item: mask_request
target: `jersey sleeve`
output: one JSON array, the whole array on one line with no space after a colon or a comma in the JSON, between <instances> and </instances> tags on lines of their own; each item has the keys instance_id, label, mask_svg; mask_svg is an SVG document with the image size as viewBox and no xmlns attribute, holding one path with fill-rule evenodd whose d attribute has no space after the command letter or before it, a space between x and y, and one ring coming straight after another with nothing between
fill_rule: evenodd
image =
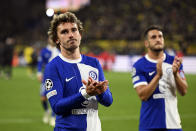
<instances>
[{"instance_id":1,"label":"jersey sleeve","mask_svg":"<svg viewBox=\"0 0 196 131\"><path fill-rule=\"evenodd\" d=\"M148 84L146 79L145 74L140 68L140 66L134 65L132 69L132 79L133 87L136 88L138 86L143 85L147 85Z\"/></svg>"},{"instance_id":2,"label":"jersey sleeve","mask_svg":"<svg viewBox=\"0 0 196 131\"><path fill-rule=\"evenodd\" d=\"M181 64L179 71L180 76L184 81L186 79L183 68L183 64Z\"/></svg>"},{"instance_id":3,"label":"jersey sleeve","mask_svg":"<svg viewBox=\"0 0 196 131\"><path fill-rule=\"evenodd\" d=\"M109 88L109 86L106 91L103 93L97 96L97 100L100 101L98 102L105 106L109 106L113 103L113 99L112 94ZM99 71L99 81L104 81L105 79L103 70L98 60L96 60L98 69Z\"/></svg>"},{"instance_id":4,"label":"jersey sleeve","mask_svg":"<svg viewBox=\"0 0 196 131\"><path fill-rule=\"evenodd\" d=\"M85 101L85 100L81 93L74 94L71 96L67 97L63 97L63 85L61 82L60 74L58 72L57 67L53 66L50 65L52 64L48 64L46 67L44 75L44 79L45 83L44 85L46 90L47 97L51 106L53 111L57 114L60 115L64 115L71 112L71 110L78 106L81 103Z\"/></svg>"}]
</instances>

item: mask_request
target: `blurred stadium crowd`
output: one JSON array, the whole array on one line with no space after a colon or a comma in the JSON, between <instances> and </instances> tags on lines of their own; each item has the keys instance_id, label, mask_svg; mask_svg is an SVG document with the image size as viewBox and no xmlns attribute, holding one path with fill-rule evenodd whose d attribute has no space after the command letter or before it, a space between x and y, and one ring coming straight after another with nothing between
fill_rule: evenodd
<instances>
[{"instance_id":1,"label":"blurred stadium crowd","mask_svg":"<svg viewBox=\"0 0 196 131\"><path fill-rule=\"evenodd\" d=\"M172 35L181 35L187 41L191 41L196 39L194 39L196 32L196 27L195 29L196 21L196 2L193 0L184 1L174 0L139 0L141 1L135 0L122 0L118 1L108 0L107 1L103 0L92 0L91 5L77 12L77 13L85 24L87 31L87 38L104 39L120 39L135 40L139 40L142 32L145 28L151 24L159 24L163 26L171 40L174 36Z\"/></svg>"},{"instance_id":2,"label":"blurred stadium crowd","mask_svg":"<svg viewBox=\"0 0 196 131\"><path fill-rule=\"evenodd\" d=\"M170 39L174 39L175 35L179 35L187 41L195 41L196 27L195 29L196 21L196 2L193 0L184 1L174 0L139 0L122 0L118 1L110 0L91 0L90 4L76 12L77 15L85 25L85 36L89 39L114 39L139 40L142 32L148 25L153 24L159 24L163 26ZM12 0L7 0L5 4L1 4L1 15L4 16L0 24L4 37L8 32L16 35L27 36L22 39L32 40L41 39L40 36L45 36L49 22L49 18L45 14L45 0L21 0L20 2Z\"/></svg>"},{"instance_id":3,"label":"blurred stadium crowd","mask_svg":"<svg viewBox=\"0 0 196 131\"><path fill-rule=\"evenodd\" d=\"M163 26L165 32L167 43L166 47L175 51L179 51L184 55L196 55L196 38L195 40L196 32L196 0L130 0L91 0L89 5L86 6L75 12L79 19L83 22L85 31L83 35L83 40L82 51L89 54L100 55L103 51L107 51L112 54L127 54L131 55L136 54L143 54L144 52L143 44L141 40L144 29L151 24L158 24ZM46 45L47 39L47 32L51 18L46 16L45 12L46 10L46 0L22 0L18 1L12 0L3 0L0 6L0 13L1 17L0 26L1 30L0 35L0 41L1 45L6 45L6 38L14 38L14 55L16 52L18 56L23 56L25 49L30 46L37 54L41 48Z\"/></svg>"}]
</instances>

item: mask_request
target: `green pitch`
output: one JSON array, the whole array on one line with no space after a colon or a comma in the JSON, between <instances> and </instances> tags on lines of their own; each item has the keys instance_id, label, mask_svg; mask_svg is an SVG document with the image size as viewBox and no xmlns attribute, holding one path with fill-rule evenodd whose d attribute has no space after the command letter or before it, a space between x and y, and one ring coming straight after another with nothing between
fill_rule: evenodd
<instances>
[{"instance_id":1,"label":"green pitch","mask_svg":"<svg viewBox=\"0 0 196 131\"><path fill-rule=\"evenodd\" d=\"M42 123L43 110L41 107L39 95L39 83L36 79L32 79L28 77L26 72L26 68L14 68L13 72L13 76L12 80L5 80L4 78L0 78L0 131L51 131L54 129L48 125ZM114 101L112 106L108 108L99 105L99 114L102 124L102 131L138 131L139 112L140 106L140 101L136 93L132 87L131 77L129 73L123 73L105 72L105 76L109 81L110 88L113 94ZM196 75L187 75L188 84L189 84L188 94L184 97L178 96L178 101L179 111L181 115L183 130L186 131L195 131L196 127L196 93Z\"/></svg>"}]
</instances>

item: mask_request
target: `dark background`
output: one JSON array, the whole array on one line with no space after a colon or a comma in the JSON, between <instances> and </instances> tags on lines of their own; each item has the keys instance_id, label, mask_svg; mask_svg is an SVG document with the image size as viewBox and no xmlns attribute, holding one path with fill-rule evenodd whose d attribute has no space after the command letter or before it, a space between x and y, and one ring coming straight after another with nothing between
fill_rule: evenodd
<instances>
[{"instance_id":1,"label":"dark background","mask_svg":"<svg viewBox=\"0 0 196 131\"><path fill-rule=\"evenodd\" d=\"M195 36L196 36L196 0L129 0L91 0L90 4L79 10L74 12L84 24L85 30L84 39L93 40L125 40L132 41L141 39L141 35L144 29L148 26L152 24L159 24L164 27L167 39L172 40L186 41L190 44L195 44L196 42ZM0 30L0 38L3 42L7 36L14 36L20 44L26 44L33 43L39 40L45 40L47 37L47 31L49 26L49 22L51 18L47 17L45 12L46 10L45 4L47 0L1 0L0 9Z\"/></svg>"}]
</instances>

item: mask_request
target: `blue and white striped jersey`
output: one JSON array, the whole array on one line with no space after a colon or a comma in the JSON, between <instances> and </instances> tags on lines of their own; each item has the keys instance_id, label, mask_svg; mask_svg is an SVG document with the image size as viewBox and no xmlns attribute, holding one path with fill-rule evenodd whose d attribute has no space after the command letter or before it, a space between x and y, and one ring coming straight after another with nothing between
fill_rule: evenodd
<instances>
[{"instance_id":1,"label":"blue and white striped jersey","mask_svg":"<svg viewBox=\"0 0 196 131\"><path fill-rule=\"evenodd\" d=\"M65 129L65 131L69 130L70 131L101 131L101 125L100 120L98 116L98 102L105 106L110 106L113 101L112 95L109 88L103 93L97 96L92 96L87 99L85 99L81 93L82 90L86 88L81 81L83 80L87 81L88 77L92 77L95 81L103 81L105 80L102 68L97 59L83 55L81 55L80 59L74 60L69 60L62 56L62 54L60 54L50 62L46 67L44 75L45 86L47 93L47 97L54 112L57 114L56 119L56 127L60 127Z\"/></svg>"},{"instance_id":2,"label":"blue and white striped jersey","mask_svg":"<svg viewBox=\"0 0 196 131\"><path fill-rule=\"evenodd\" d=\"M168 129L180 129L181 127L181 123L178 111L177 105L176 86L173 74L172 68L172 64L174 60L174 57L167 54L164 54L164 60L162 64L162 68L163 74L159 82L158 86L154 92L147 101L142 101L142 103L140 113L140 121L139 128L142 129L155 129L159 128ZM157 61L150 59L148 55L145 55L145 56L141 58L134 64L132 72L132 77L134 88L140 85L147 85L152 80L156 73L156 67ZM180 67L181 77L183 77L183 70L182 66Z\"/></svg>"}]
</instances>

